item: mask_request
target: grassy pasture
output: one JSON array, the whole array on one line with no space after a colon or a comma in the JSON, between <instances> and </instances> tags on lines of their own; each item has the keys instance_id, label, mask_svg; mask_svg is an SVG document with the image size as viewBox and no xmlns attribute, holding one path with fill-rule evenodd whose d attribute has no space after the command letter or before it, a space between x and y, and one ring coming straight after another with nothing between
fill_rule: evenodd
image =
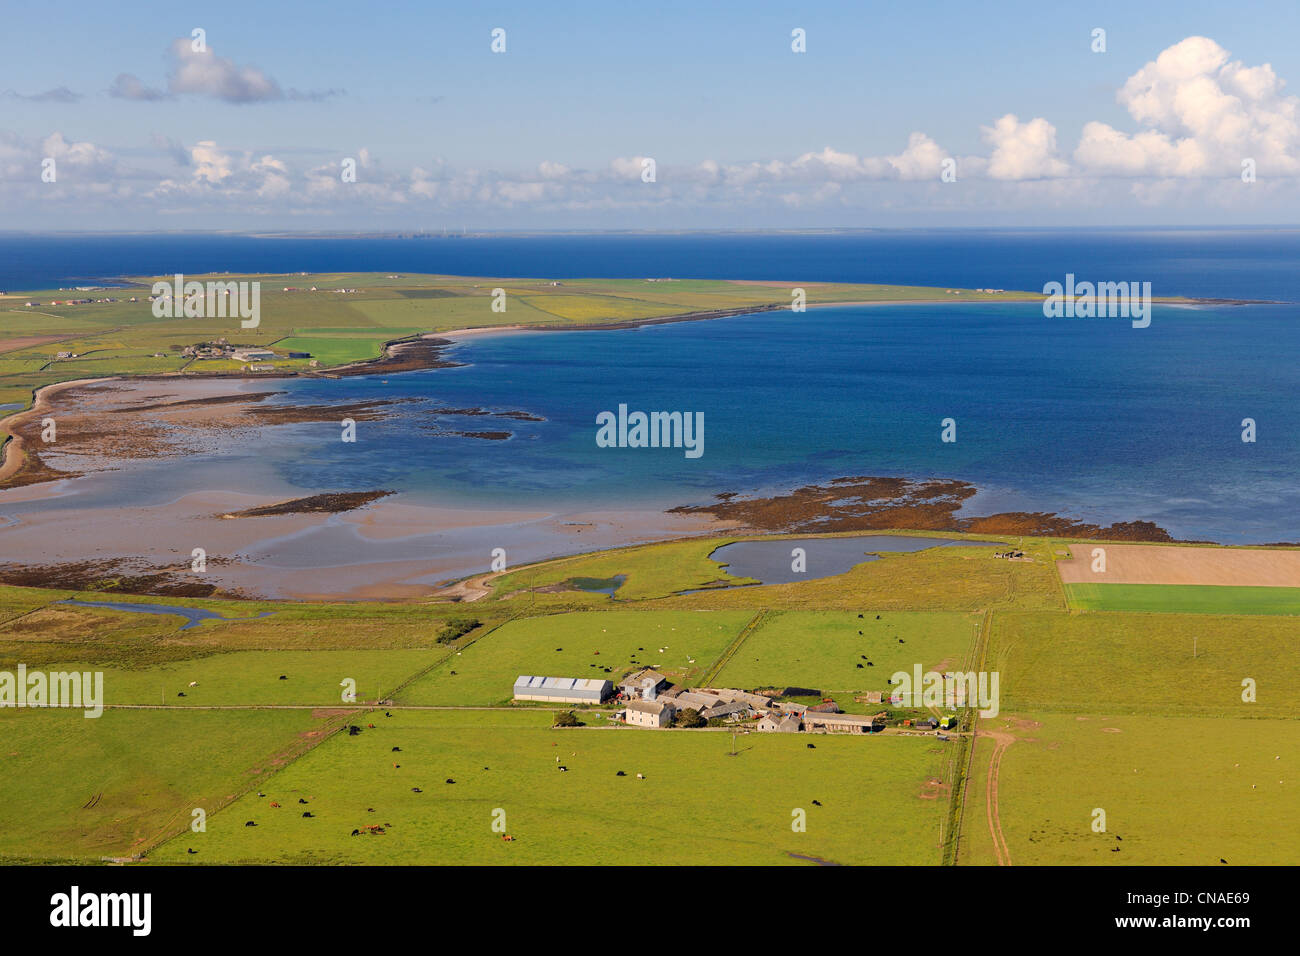
<instances>
[{"instance_id":1,"label":"grassy pasture","mask_svg":"<svg viewBox=\"0 0 1300 956\"><path fill-rule=\"evenodd\" d=\"M853 703L852 694L879 690L888 697L890 676L900 669L911 674L916 663L924 670L960 669L972 649L980 615L936 612L883 612L876 621L877 611L867 608L860 619L854 612L826 611L796 611L772 612L747 638L716 679L720 685L745 688L793 686L816 689L834 697L844 710L862 712L878 710L877 706Z\"/></svg>"},{"instance_id":2,"label":"grassy pasture","mask_svg":"<svg viewBox=\"0 0 1300 956\"><path fill-rule=\"evenodd\" d=\"M1116 584L1073 583L1065 585L1067 598L1071 607L1079 610L1221 614L1251 614L1300 615L1300 588L1204 585Z\"/></svg>"},{"instance_id":3,"label":"grassy pasture","mask_svg":"<svg viewBox=\"0 0 1300 956\"><path fill-rule=\"evenodd\" d=\"M630 611L580 612L513 620L478 640L405 689L398 697L400 703L450 705L488 705L509 703L515 679L520 675L559 676L616 680L638 665L652 666L680 682L703 674L753 616L750 612Z\"/></svg>"},{"instance_id":4,"label":"grassy pasture","mask_svg":"<svg viewBox=\"0 0 1300 956\"><path fill-rule=\"evenodd\" d=\"M1106 613L1062 614L998 611L994 615L988 667L1000 672L1002 707L1005 712L1121 713L1157 716L1300 717L1300 657L1296 653L1296 627L1285 617ZM1259 692L1255 704L1242 702L1242 680L1254 678Z\"/></svg>"},{"instance_id":5,"label":"grassy pasture","mask_svg":"<svg viewBox=\"0 0 1300 956\"><path fill-rule=\"evenodd\" d=\"M357 736L337 735L266 783L264 799L251 793L209 821L206 834L183 834L150 855L153 862L369 864L591 864L651 861L660 865L808 863L804 857L863 864L937 863L940 818L946 809L946 787L938 778L943 751L937 741L913 738L820 739L812 751L797 736L749 734L739 741L737 756L730 756L731 734L708 731L656 732L628 728L553 730L549 715L533 711L399 712L367 718L378 726ZM496 809L503 810L511 844L490 829ZM807 811L807 832L792 832L793 809ZM370 824L392 824L384 835L350 835Z\"/></svg>"},{"instance_id":6,"label":"grassy pasture","mask_svg":"<svg viewBox=\"0 0 1300 956\"><path fill-rule=\"evenodd\" d=\"M1222 718L1035 714L991 723L1017 737L1002 756L998 790L999 817L1013 865L1187 865L1219 867L1221 857L1231 865L1295 865L1300 836L1300 816L1295 813L1300 777L1294 769L1300 761L1300 724L1293 720L1257 720ZM990 743L981 739L968 797L961 863L978 865L995 863L985 815L985 784ZM1106 833L1092 832L1093 811L1106 811Z\"/></svg>"},{"instance_id":7,"label":"grassy pasture","mask_svg":"<svg viewBox=\"0 0 1300 956\"><path fill-rule=\"evenodd\" d=\"M444 657L446 649L430 650L341 651L337 650L239 651L176 659L144 667L114 667L103 662L84 662L73 657L56 663L59 670L96 670L104 673L105 702L113 706L155 704L195 707L235 705L315 705L325 707L344 706L342 681L355 680L355 700L365 702L381 699L408 678Z\"/></svg>"},{"instance_id":8,"label":"grassy pasture","mask_svg":"<svg viewBox=\"0 0 1300 956\"><path fill-rule=\"evenodd\" d=\"M190 823L192 808L205 808L209 814L319 740L333 725L330 719L305 710L200 712L108 710L95 720L70 710L0 710L0 861L96 861L103 856L129 856Z\"/></svg>"}]
</instances>

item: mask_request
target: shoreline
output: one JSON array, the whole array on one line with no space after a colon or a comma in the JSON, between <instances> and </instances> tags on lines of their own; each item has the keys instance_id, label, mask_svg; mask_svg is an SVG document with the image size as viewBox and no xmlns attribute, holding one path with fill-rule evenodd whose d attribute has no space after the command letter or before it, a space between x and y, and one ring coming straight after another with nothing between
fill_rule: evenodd
<instances>
[{"instance_id":1,"label":"shoreline","mask_svg":"<svg viewBox=\"0 0 1300 956\"><path fill-rule=\"evenodd\" d=\"M961 479L829 478L822 486L788 487L760 494L723 491L707 502L589 515L547 507L509 511L494 507L439 506L399 499L306 513L285 509L287 495L190 488L167 505L75 507L26 512L4 528L14 552L32 556L12 565L72 585L80 565L91 581L112 564L119 577L151 583L185 572L186 559L178 567L140 566L138 555L150 553L140 530L151 522L185 527L169 549L184 556L195 541L209 543L209 520L225 521L226 532L211 534L212 552L227 564L212 591L230 595L303 600L428 600L458 586L463 600L482 590L484 571L472 571L464 556L482 549L470 540L519 540L522 565L643 543L716 535L811 534L902 531L1038 536L1174 544L1170 534L1148 521L1119 521L1106 528L1048 512L959 515L962 503L981 490ZM540 331L600 331L786 311L784 304L686 313L650 319L559 328L516 324L423 333L386 342L380 357L333 368L276 374L194 373L108 376L51 383L33 390L31 406L0 418L0 429L12 430L0 451L0 501L22 503L70 495L56 483L141 459L176 462L186 455L184 441L198 430L309 421L352 407L332 400L317 406L275 406L276 416L255 415L257 402L274 392L257 391L257 382L295 377L330 378L462 366L443 357L446 348L477 337ZM69 439L50 449L75 469L64 473L48 467L27 430L53 409ZM894 483L910 492L862 514L846 513L841 502L861 492L854 482ZM366 546L332 565L325 549L317 565L293 564L295 543L310 540L337 548L345 531ZM401 556L412 527L448 528L452 549L425 549L423 558ZM989 303L950 298L809 303L808 308ZM230 497L229 506L205 514L182 503ZM302 497L365 496L373 492L341 492L325 487L302 491ZM51 542L25 548L38 524ZM16 489L42 485L49 493L13 496ZM388 402L359 412L383 418ZM69 560L84 538L98 545ZM94 564L92 551L114 554L112 561ZM85 402L70 412L58 402L76 398ZM104 467L75 468L77 456ZM138 421L110 416L135 410ZM281 546L289 546L288 565L279 559ZM376 542L393 544L392 552L381 552ZM936 494L910 494L929 485ZM170 441L179 424L181 441ZM259 515L231 520L236 513Z\"/></svg>"},{"instance_id":2,"label":"shoreline","mask_svg":"<svg viewBox=\"0 0 1300 956\"><path fill-rule=\"evenodd\" d=\"M50 409L50 399L64 392L89 385L116 380L118 375L100 378L70 380L41 386L34 390L32 403L29 408L17 411L0 419L0 430L6 437L0 448L0 490L48 481L55 481L78 476L71 474L43 477L30 481L18 481L32 456L24 453L25 441L17 429Z\"/></svg>"}]
</instances>

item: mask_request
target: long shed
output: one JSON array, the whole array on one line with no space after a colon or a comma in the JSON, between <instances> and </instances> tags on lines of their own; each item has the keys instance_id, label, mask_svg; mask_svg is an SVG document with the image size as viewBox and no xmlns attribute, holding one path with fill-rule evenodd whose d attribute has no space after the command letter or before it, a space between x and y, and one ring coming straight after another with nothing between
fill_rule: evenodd
<instances>
[{"instance_id":1,"label":"long shed","mask_svg":"<svg viewBox=\"0 0 1300 956\"><path fill-rule=\"evenodd\" d=\"M614 694L611 681L591 678L548 677L520 675L514 683L514 698L518 700L546 701L568 703L600 703Z\"/></svg>"}]
</instances>

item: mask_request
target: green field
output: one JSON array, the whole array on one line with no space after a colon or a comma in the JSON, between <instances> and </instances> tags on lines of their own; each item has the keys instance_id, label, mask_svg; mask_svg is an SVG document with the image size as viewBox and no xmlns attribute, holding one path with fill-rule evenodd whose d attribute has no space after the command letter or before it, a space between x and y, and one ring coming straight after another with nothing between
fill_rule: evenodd
<instances>
[{"instance_id":1,"label":"green field","mask_svg":"<svg viewBox=\"0 0 1300 956\"><path fill-rule=\"evenodd\" d=\"M1198 585L1110 584L1075 583L1065 585L1070 606L1081 610L1234 614L1300 615L1300 588Z\"/></svg>"},{"instance_id":2,"label":"green field","mask_svg":"<svg viewBox=\"0 0 1300 956\"><path fill-rule=\"evenodd\" d=\"M191 707L231 705L301 705L340 706L346 703L342 696L345 689L354 691L354 700L363 702L383 699L401 683L446 656L442 648L431 650L340 651L336 650L292 651L235 651L173 661L146 667L117 668L71 659L58 661L59 670L98 670L104 673L105 700L112 705L164 704ZM347 688L341 685L346 679L355 682Z\"/></svg>"},{"instance_id":3,"label":"green field","mask_svg":"<svg viewBox=\"0 0 1300 956\"><path fill-rule=\"evenodd\" d=\"M515 679L521 675L588 677L616 681L639 666L651 666L681 682L700 676L739 632L753 614L730 612L609 611L572 613L512 621L475 642L405 689L398 698L402 704L485 705L509 703Z\"/></svg>"},{"instance_id":4,"label":"green field","mask_svg":"<svg viewBox=\"0 0 1300 956\"><path fill-rule=\"evenodd\" d=\"M464 711L371 715L376 727L355 736L339 734L265 783L263 799L252 793L210 820L206 834L184 833L151 855L151 861L168 863L483 864L797 864L809 857L842 863L938 863L944 788L930 783L941 770L942 746L922 738L820 739L811 751L797 735L747 735L731 757L731 735L707 731L651 732L631 728L552 730L548 715L536 712ZM496 809L503 810L510 844L491 828ZM807 832L792 832L792 810L807 811ZM383 835L350 834L371 824L390 825Z\"/></svg>"},{"instance_id":5,"label":"green field","mask_svg":"<svg viewBox=\"0 0 1300 956\"><path fill-rule=\"evenodd\" d=\"M959 669L974 648L980 616L957 613L880 612L868 608L861 616L848 612L774 611L751 633L715 681L723 686L748 687L796 687L820 690L835 699L845 711L871 711L868 705L853 706L852 694L880 690L888 699L891 675L901 670L911 674L916 663L924 670Z\"/></svg>"},{"instance_id":6,"label":"green field","mask_svg":"<svg viewBox=\"0 0 1300 956\"><path fill-rule=\"evenodd\" d=\"M189 824L194 807L210 813L287 763L331 729L331 718L314 715L310 710L182 711L111 710L94 720L72 711L2 710L0 718L0 861L84 860L135 855Z\"/></svg>"},{"instance_id":7,"label":"green field","mask_svg":"<svg viewBox=\"0 0 1300 956\"><path fill-rule=\"evenodd\" d=\"M1002 757L998 810L1013 865L1185 865L1221 867L1220 858L1230 865L1295 865L1300 836L1300 815L1296 815L1300 778L1290 768L1300 763L1300 725L1297 721L1044 714L1036 713L1018 719L1017 740ZM983 766L968 797L968 820L979 820L962 832L971 839L963 863L993 864L984 817ZM1105 810L1106 833L1093 832L1093 811Z\"/></svg>"},{"instance_id":8,"label":"green field","mask_svg":"<svg viewBox=\"0 0 1300 956\"><path fill-rule=\"evenodd\" d=\"M994 615L989 664L1000 672L1004 709L1020 712L1140 713L1155 716L1300 717L1300 663L1295 622L1275 617L1108 613L1062 614L1001 612ZM1253 678L1261 689L1256 704L1242 702L1242 679Z\"/></svg>"},{"instance_id":9,"label":"green field","mask_svg":"<svg viewBox=\"0 0 1300 956\"><path fill-rule=\"evenodd\" d=\"M1222 612L1220 592L1264 589L1162 589L1162 605L1141 610L1078 610L1079 594L1062 588L1054 567L1059 541L1013 538L1027 560L1006 562L984 548L941 548L888 555L836 576L784 585L735 587L709 555L729 536L639 546L542 562L493 579L488 596L474 603L310 603L112 596L115 601L179 603L228 617L182 630L183 618L56 604L64 598L103 599L103 594L0 587L0 668L102 669L108 708L97 721L73 711L0 711L0 860L86 860L113 856L186 863L595 863L628 861L629 847L650 838L656 863L895 863L1021 864L1295 863L1294 783L1286 767L1300 758L1300 665L1294 616ZM925 670L988 670L1000 674L1000 714L972 721L980 737L918 737L897 726L871 738L739 733L734 757L728 729L652 731L615 725L615 706L573 708L586 727L558 731L551 705L509 702L518 674L618 679L638 666L652 665L680 684L818 689L857 714L884 709L857 699L918 664ZM575 580L627 576L614 598L570 589ZM393 700L364 710L344 706L340 681L355 679L359 701ZM444 624L456 620L478 623L450 644L438 641ZM210 813L206 833L186 828L195 806ZM794 808L807 811L807 833L790 829ZM1107 812L1106 835L1089 827L1096 807ZM513 843L490 828L499 807ZM385 833L351 835L378 823ZM350 722L359 734L332 733Z\"/></svg>"}]
</instances>

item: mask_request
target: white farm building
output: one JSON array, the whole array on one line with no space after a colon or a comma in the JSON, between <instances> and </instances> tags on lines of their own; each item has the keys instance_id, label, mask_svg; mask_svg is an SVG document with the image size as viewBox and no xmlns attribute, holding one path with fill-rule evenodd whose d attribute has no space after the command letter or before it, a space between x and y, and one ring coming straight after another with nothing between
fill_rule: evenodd
<instances>
[{"instance_id":1,"label":"white farm building","mask_svg":"<svg viewBox=\"0 0 1300 956\"><path fill-rule=\"evenodd\" d=\"M614 694L613 684L608 680L561 677L547 677L520 675L514 685L514 699L568 703L585 703L598 704Z\"/></svg>"}]
</instances>

